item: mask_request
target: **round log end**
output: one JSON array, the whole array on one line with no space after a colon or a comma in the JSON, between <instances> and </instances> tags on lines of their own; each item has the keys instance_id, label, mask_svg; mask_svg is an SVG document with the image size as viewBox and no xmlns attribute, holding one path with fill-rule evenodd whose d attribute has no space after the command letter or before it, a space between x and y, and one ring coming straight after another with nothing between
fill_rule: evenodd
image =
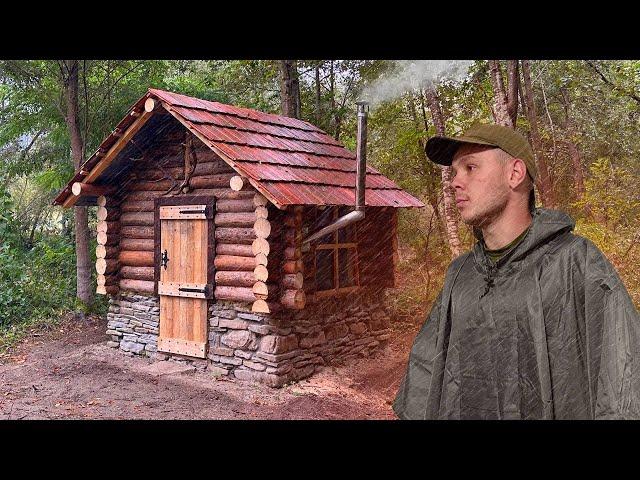
<instances>
[{"instance_id":1,"label":"round log end","mask_svg":"<svg viewBox=\"0 0 640 480\"><path fill-rule=\"evenodd\" d=\"M72 192L75 196L79 196L81 194L82 188L82 184L79 182L74 182L72 186Z\"/></svg>"},{"instance_id":2,"label":"round log end","mask_svg":"<svg viewBox=\"0 0 640 480\"><path fill-rule=\"evenodd\" d=\"M265 300L260 299L253 302L252 307L252 312L263 313L271 313L269 306Z\"/></svg>"},{"instance_id":3,"label":"round log end","mask_svg":"<svg viewBox=\"0 0 640 480\"><path fill-rule=\"evenodd\" d=\"M270 247L269 243L266 239L262 238L256 238L252 243L252 251L255 256L261 253L265 255L269 255Z\"/></svg>"},{"instance_id":4,"label":"round log end","mask_svg":"<svg viewBox=\"0 0 640 480\"><path fill-rule=\"evenodd\" d=\"M268 211L266 207L264 206L257 206L255 210L256 219L257 218L262 218L267 219L268 217Z\"/></svg>"},{"instance_id":5,"label":"round log end","mask_svg":"<svg viewBox=\"0 0 640 480\"><path fill-rule=\"evenodd\" d=\"M262 265L266 266L268 262L267 256L266 255L262 253L258 253L255 257L256 264Z\"/></svg>"},{"instance_id":6,"label":"round log end","mask_svg":"<svg viewBox=\"0 0 640 480\"><path fill-rule=\"evenodd\" d=\"M233 176L230 180L230 188L234 191L240 191L242 188L244 184L242 177L238 176Z\"/></svg>"},{"instance_id":7,"label":"round log end","mask_svg":"<svg viewBox=\"0 0 640 480\"><path fill-rule=\"evenodd\" d=\"M254 231L257 237L266 239L271 232L271 225L268 220L261 218L257 218L254 224Z\"/></svg>"},{"instance_id":8,"label":"round log end","mask_svg":"<svg viewBox=\"0 0 640 480\"><path fill-rule=\"evenodd\" d=\"M306 296L304 292L300 290L286 290L280 299L280 303L285 307L291 309L303 309L306 303Z\"/></svg>"},{"instance_id":9,"label":"round log end","mask_svg":"<svg viewBox=\"0 0 640 480\"><path fill-rule=\"evenodd\" d=\"M256 280L264 282L266 282L268 278L268 272L267 268L263 265L257 265L254 269L254 273Z\"/></svg>"},{"instance_id":10,"label":"round log end","mask_svg":"<svg viewBox=\"0 0 640 480\"><path fill-rule=\"evenodd\" d=\"M253 198L254 206L258 207L259 206L266 206L268 202L268 200L262 194L258 193L256 193Z\"/></svg>"},{"instance_id":11,"label":"round log end","mask_svg":"<svg viewBox=\"0 0 640 480\"><path fill-rule=\"evenodd\" d=\"M148 98L145 102L145 103L144 107L146 112L151 112L154 110L155 106L156 103L154 99L150 98Z\"/></svg>"},{"instance_id":12,"label":"round log end","mask_svg":"<svg viewBox=\"0 0 640 480\"><path fill-rule=\"evenodd\" d=\"M107 236L106 232L98 232L97 235L97 243L100 245L106 245L107 240Z\"/></svg>"},{"instance_id":13,"label":"round log end","mask_svg":"<svg viewBox=\"0 0 640 480\"><path fill-rule=\"evenodd\" d=\"M253 285L252 289L254 294L256 295L260 295L267 296L268 294L268 288L266 284L262 281L258 281Z\"/></svg>"}]
</instances>

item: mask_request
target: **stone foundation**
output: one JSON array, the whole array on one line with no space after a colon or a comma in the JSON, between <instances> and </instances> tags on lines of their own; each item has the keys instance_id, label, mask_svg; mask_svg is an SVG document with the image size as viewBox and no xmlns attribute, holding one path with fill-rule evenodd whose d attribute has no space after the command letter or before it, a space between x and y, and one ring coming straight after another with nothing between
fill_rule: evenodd
<instances>
[{"instance_id":1,"label":"stone foundation","mask_svg":"<svg viewBox=\"0 0 640 480\"><path fill-rule=\"evenodd\" d=\"M131 355L135 354L149 356L157 351L157 343L159 332L159 298L125 293L109 298L109 308L107 316L108 324L106 333L111 336L111 340L107 344L112 347L119 348Z\"/></svg>"},{"instance_id":2,"label":"stone foundation","mask_svg":"<svg viewBox=\"0 0 640 480\"><path fill-rule=\"evenodd\" d=\"M209 308L209 342L207 360L195 359L179 355L156 352L159 323L159 298L123 293L110 299L107 333L113 338L108 344L121 349L130 354L146 355L156 359L172 359L189 362L216 375L226 375L243 380L256 381L275 387L307 377L318 367L358 356L367 356L390 337L389 319L384 307L384 299L379 291L375 294L364 289L358 293L326 298L309 304L301 311L286 310L276 314L258 314L250 312L250 305L223 301L212 303Z\"/></svg>"}]
</instances>

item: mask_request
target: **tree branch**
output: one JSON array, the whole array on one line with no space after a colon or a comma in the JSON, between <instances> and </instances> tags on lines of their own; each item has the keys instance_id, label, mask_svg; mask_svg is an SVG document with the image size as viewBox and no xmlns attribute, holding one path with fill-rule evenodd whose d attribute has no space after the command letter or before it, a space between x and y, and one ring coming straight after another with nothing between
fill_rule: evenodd
<instances>
[{"instance_id":1,"label":"tree branch","mask_svg":"<svg viewBox=\"0 0 640 480\"><path fill-rule=\"evenodd\" d=\"M615 90L629 97L640 104L640 96L621 87L615 84L604 75L592 61L586 61L587 65L589 65L602 80L605 83Z\"/></svg>"}]
</instances>

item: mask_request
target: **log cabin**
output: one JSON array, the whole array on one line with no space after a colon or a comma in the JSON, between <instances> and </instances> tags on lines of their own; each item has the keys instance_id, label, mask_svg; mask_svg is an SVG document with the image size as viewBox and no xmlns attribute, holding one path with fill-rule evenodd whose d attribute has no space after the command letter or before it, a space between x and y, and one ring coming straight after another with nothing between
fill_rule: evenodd
<instances>
[{"instance_id":1,"label":"log cabin","mask_svg":"<svg viewBox=\"0 0 640 480\"><path fill-rule=\"evenodd\" d=\"M97 206L97 293L109 296L108 345L132 355L144 355L156 360L181 359L219 375L260 382L276 387L311 375L318 366L358 356L367 356L391 337L384 292L395 285L398 208L419 208L425 205L366 163L366 106L358 105L358 156L316 126L300 120L149 88L53 201L62 207Z\"/></svg>"}]
</instances>

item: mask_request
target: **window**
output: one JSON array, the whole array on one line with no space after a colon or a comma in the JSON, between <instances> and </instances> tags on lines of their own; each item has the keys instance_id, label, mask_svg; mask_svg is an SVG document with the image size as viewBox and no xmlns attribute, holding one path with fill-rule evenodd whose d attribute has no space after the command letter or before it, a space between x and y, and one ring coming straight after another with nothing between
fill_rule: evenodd
<instances>
[{"instance_id":1,"label":"window","mask_svg":"<svg viewBox=\"0 0 640 480\"><path fill-rule=\"evenodd\" d=\"M356 289L359 285L359 278L356 229L353 224L320 238L315 248L315 269L316 293L327 294L350 291ZM313 231L316 231L332 223L338 218L348 213L351 209L347 207L329 207L322 210L318 210Z\"/></svg>"}]
</instances>

